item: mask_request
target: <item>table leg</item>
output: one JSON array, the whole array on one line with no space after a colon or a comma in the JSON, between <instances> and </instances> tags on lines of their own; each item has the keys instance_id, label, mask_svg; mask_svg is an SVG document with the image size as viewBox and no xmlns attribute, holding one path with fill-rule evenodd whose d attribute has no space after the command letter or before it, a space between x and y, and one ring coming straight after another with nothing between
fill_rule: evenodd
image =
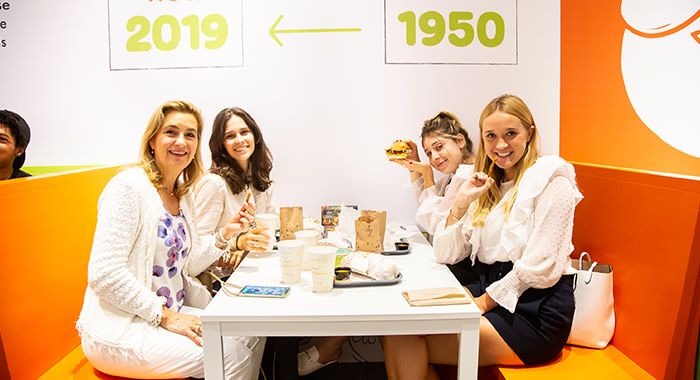
<instances>
[{"instance_id":1,"label":"table leg","mask_svg":"<svg viewBox=\"0 0 700 380\"><path fill-rule=\"evenodd\" d=\"M477 379L478 371L479 337L480 319L470 319L465 321L461 328L458 369L458 379L460 380Z\"/></svg>"},{"instance_id":2,"label":"table leg","mask_svg":"<svg viewBox=\"0 0 700 380\"><path fill-rule=\"evenodd\" d=\"M205 378L208 380L224 380L224 364L223 345L220 324L215 322L203 322L203 341Z\"/></svg>"}]
</instances>

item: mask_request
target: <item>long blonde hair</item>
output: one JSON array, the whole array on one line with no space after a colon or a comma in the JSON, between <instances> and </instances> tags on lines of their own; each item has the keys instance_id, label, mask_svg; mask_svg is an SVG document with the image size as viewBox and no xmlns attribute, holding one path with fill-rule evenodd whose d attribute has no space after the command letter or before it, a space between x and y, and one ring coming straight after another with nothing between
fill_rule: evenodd
<instances>
[{"instance_id":1,"label":"long blonde hair","mask_svg":"<svg viewBox=\"0 0 700 380\"><path fill-rule=\"evenodd\" d=\"M149 179L156 188L165 190L163 180L162 174L157 166L153 151L150 146L150 143L160 131L163 126L166 116L172 112L178 112L193 115L197 122L197 145L194 157L188 166L182 171L182 183L176 183L175 193L178 197L186 194L198 179L203 171L203 167L200 148L201 137L204 125L200 110L191 103L179 100L172 100L164 103L155 110L150 118L142 138L140 147L138 164L143 168Z\"/></svg>"},{"instance_id":2,"label":"long blonde hair","mask_svg":"<svg viewBox=\"0 0 700 380\"><path fill-rule=\"evenodd\" d=\"M525 171L532 166L540 155L538 145L538 133L532 113L522 99L513 95L505 94L491 100L482 111L479 122L480 136L480 142L476 156L474 167L475 171L487 172L492 162L485 152L483 137L483 123L485 119L496 112L500 112L517 117L521 122L523 127L528 131L532 127L532 134L528 142L525 153L515 166L514 191L505 204L504 213L508 216L517 197L518 187ZM498 185L502 182L505 172L496 165L493 171L493 177L496 185L490 187L484 194L480 196L472 210L472 220L474 226L482 226L490 212L501 199L502 195Z\"/></svg>"}]
</instances>

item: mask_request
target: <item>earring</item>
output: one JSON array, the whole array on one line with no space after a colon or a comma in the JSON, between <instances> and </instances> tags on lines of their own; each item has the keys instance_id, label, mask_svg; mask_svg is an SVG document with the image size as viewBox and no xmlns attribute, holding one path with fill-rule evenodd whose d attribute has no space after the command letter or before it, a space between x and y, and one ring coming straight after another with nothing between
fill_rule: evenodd
<instances>
[{"instance_id":1,"label":"earring","mask_svg":"<svg viewBox=\"0 0 700 380\"><path fill-rule=\"evenodd\" d=\"M153 157L154 155L154 150L152 149L151 148L150 153Z\"/></svg>"}]
</instances>

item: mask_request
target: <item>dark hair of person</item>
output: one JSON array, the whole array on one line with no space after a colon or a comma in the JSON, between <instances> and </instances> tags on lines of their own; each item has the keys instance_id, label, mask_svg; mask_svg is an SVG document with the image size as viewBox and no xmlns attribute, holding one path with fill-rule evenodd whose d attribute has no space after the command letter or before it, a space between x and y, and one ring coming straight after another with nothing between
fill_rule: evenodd
<instances>
[{"instance_id":1,"label":"dark hair of person","mask_svg":"<svg viewBox=\"0 0 700 380\"><path fill-rule=\"evenodd\" d=\"M272 183L269 175L272 168L272 155L264 140L261 130L253 118L243 109L236 107L224 109L218 113L214 121L212 134L209 143L212 156L211 172L220 176L227 182L233 194L237 194L244 190L246 185L250 185L257 190L262 192L268 189ZM233 115L240 117L253 134L254 138L254 150L249 160L248 177L236 160L230 156L224 145L226 125Z\"/></svg>"},{"instance_id":2,"label":"dark hair of person","mask_svg":"<svg viewBox=\"0 0 700 380\"><path fill-rule=\"evenodd\" d=\"M28 125L24 119L17 113L7 110L0 110L0 125L7 127L15 140L15 147L25 148L28 146L30 139L30 130ZM26 158L26 151L14 159L13 164L13 170L19 170L23 165Z\"/></svg>"},{"instance_id":3,"label":"dark hair of person","mask_svg":"<svg viewBox=\"0 0 700 380\"><path fill-rule=\"evenodd\" d=\"M446 111L441 111L434 117L425 121L421 133L421 139L425 139L427 136L436 135L445 137L457 141L461 135L465 141L465 147L463 150L463 162L471 162L473 158L473 142L469 137L466 130L462 127L458 118L450 112Z\"/></svg>"}]
</instances>

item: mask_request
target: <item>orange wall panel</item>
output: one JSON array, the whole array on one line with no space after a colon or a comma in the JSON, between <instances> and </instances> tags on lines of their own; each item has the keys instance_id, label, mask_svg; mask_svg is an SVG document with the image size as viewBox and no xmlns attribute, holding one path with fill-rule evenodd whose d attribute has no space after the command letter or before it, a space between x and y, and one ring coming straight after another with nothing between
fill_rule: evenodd
<instances>
[{"instance_id":1,"label":"orange wall panel","mask_svg":"<svg viewBox=\"0 0 700 380\"><path fill-rule=\"evenodd\" d=\"M1 240L0 288L6 301L0 316L0 333L9 372L13 379L35 379L79 344L79 338L74 326L81 308L83 295L87 284L87 265L96 221L97 199L106 183L122 167L112 167L59 175L0 181L0 207L2 214L0 221Z\"/></svg>"},{"instance_id":2,"label":"orange wall panel","mask_svg":"<svg viewBox=\"0 0 700 380\"><path fill-rule=\"evenodd\" d=\"M698 218L700 210L700 181L690 180L581 164L576 164L577 180L585 199L577 206L573 238L577 256L582 251L588 251L595 261L613 264L615 305L617 324L612 344L657 378L676 379L680 373L687 373L689 365L694 365L697 341L686 338L689 333L697 337L697 319L698 277L700 269L700 257L697 251Z\"/></svg>"},{"instance_id":3,"label":"orange wall panel","mask_svg":"<svg viewBox=\"0 0 700 380\"><path fill-rule=\"evenodd\" d=\"M621 52L625 23L621 15L621 3L617 1L592 2L584 0L567 0L561 2L561 110L560 154L568 160L619 167L689 175L700 176L700 158L683 153L664 142L641 121L628 98L621 70ZM688 127L698 129L694 136L700 136L700 119L696 119L697 125Z\"/></svg>"}]
</instances>

